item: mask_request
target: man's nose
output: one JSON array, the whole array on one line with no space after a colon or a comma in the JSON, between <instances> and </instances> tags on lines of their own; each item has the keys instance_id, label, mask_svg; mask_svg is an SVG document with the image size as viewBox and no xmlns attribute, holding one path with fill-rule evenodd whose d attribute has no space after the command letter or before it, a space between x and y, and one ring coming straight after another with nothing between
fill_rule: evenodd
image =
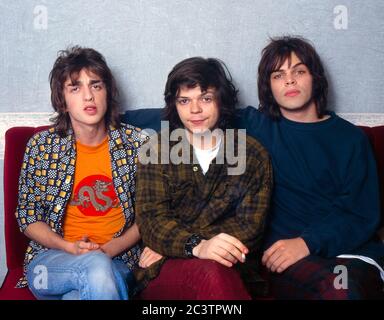
<instances>
[{"instance_id":1,"label":"man's nose","mask_svg":"<svg viewBox=\"0 0 384 320\"><path fill-rule=\"evenodd\" d=\"M93 94L93 93L90 89L90 88L85 87L84 94L84 100L87 101L92 101L94 97Z\"/></svg>"},{"instance_id":2,"label":"man's nose","mask_svg":"<svg viewBox=\"0 0 384 320\"><path fill-rule=\"evenodd\" d=\"M198 113L202 111L202 109L200 103L201 103L199 99L193 99L191 102L191 110L190 108L191 113Z\"/></svg>"},{"instance_id":3,"label":"man's nose","mask_svg":"<svg viewBox=\"0 0 384 320\"><path fill-rule=\"evenodd\" d=\"M287 76L285 80L285 85L287 86L291 85L296 84L296 82L295 78L291 75L289 76Z\"/></svg>"}]
</instances>

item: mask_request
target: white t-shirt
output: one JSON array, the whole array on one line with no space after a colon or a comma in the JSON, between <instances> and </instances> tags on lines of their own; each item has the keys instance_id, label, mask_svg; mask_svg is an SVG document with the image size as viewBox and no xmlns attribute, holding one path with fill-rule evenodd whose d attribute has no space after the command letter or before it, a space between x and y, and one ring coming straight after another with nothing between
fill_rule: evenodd
<instances>
[{"instance_id":1,"label":"white t-shirt","mask_svg":"<svg viewBox=\"0 0 384 320\"><path fill-rule=\"evenodd\" d=\"M198 149L200 148L193 147L196 157L203 171L204 176L205 175L209 168L210 164L212 161L217 155L220 148L221 140L221 138L216 145L216 146L210 149Z\"/></svg>"}]
</instances>

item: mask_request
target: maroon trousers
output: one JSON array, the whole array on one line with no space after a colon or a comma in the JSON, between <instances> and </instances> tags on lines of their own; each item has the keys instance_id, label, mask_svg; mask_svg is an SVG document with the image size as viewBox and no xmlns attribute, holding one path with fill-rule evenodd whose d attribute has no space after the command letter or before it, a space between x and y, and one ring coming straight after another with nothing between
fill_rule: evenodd
<instances>
[{"instance_id":1,"label":"maroon trousers","mask_svg":"<svg viewBox=\"0 0 384 320\"><path fill-rule=\"evenodd\" d=\"M145 289L140 294L139 299L150 300L250 300L251 298L246 289L237 271L233 268L226 267L214 261L194 258L195 259L170 259L165 262L157 278L153 279Z\"/></svg>"}]
</instances>

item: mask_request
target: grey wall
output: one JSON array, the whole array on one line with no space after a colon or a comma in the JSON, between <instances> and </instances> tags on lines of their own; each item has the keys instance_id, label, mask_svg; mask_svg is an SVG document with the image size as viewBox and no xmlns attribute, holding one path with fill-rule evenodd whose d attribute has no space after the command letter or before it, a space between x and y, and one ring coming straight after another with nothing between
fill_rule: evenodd
<instances>
[{"instance_id":1,"label":"grey wall","mask_svg":"<svg viewBox=\"0 0 384 320\"><path fill-rule=\"evenodd\" d=\"M379 69L384 65L384 1L372 0L319 0L315 1L303 0L196 0L192 1L170 0L119 0L104 1L100 0L64 1L22 0L14 1L0 0L0 45L1 51L0 60L1 78L0 112L32 112L50 111L48 83L47 78L57 52L71 44L94 47L104 54L115 73L123 93L124 105L131 108L162 106L162 92L167 74L175 63L186 57L198 55L219 57L227 63L239 87L243 104L257 104L256 79L255 74L261 50L271 36L285 34L300 34L313 41L323 59L337 93L335 94L336 110L343 112L382 112L381 104L384 97L382 86L384 75ZM340 4L347 10L346 15L333 12ZM47 11L47 25L44 13L39 6Z\"/></svg>"},{"instance_id":2,"label":"grey wall","mask_svg":"<svg viewBox=\"0 0 384 320\"><path fill-rule=\"evenodd\" d=\"M2 137L6 128L15 124L21 116L25 119L32 112L50 112L48 75L58 51L72 44L92 47L103 53L115 74L122 92L124 108L159 107L163 106L162 93L167 74L175 63L189 56L218 57L226 62L240 90L241 105L257 105L256 71L261 49L268 43L268 37L285 34L299 34L313 41L326 66L332 86L331 105L338 113L382 113L384 73L382 69L384 65L384 1L372 0L289 0L196 0L192 1L172 0L84 0L80 1L38 0L0 0L0 136ZM4 270L4 252L0 241L0 270ZM16 113L11 116L12 122L6 113ZM0 228L3 220L1 211ZM28 121L22 120L26 126Z\"/></svg>"}]
</instances>

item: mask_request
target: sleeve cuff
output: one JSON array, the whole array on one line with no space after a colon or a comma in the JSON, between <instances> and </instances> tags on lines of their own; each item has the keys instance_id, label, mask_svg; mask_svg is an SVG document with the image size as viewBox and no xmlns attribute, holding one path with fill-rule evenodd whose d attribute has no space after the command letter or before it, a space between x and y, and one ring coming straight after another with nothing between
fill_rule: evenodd
<instances>
[{"instance_id":1,"label":"sleeve cuff","mask_svg":"<svg viewBox=\"0 0 384 320\"><path fill-rule=\"evenodd\" d=\"M310 254L317 255L320 253L320 246L319 244L314 237L306 233L302 233L301 237L305 242L310 252Z\"/></svg>"}]
</instances>

